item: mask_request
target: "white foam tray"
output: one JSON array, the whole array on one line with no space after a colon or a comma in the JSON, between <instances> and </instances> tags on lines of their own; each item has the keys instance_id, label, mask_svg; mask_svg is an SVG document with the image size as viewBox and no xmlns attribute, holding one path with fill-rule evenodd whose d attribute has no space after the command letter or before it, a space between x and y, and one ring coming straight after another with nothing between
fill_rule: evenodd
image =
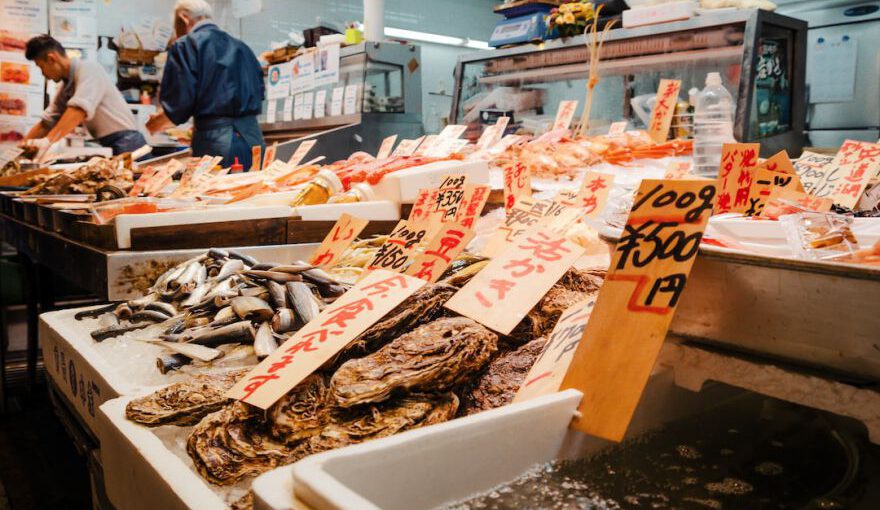
<instances>
[{"instance_id":1,"label":"white foam tray","mask_svg":"<svg viewBox=\"0 0 880 510\"><path fill-rule=\"evenodd\" d=\"M580 392L569 390L520 403L358 445L311 456L291 466L282 467L257 478L252 485L255 498L255 510L295 510L297 499L315 510L361 509L414 510L434 508L442 504L462 499L516 477L535 465L559 458L575 458L609 447L611 443L569 430L568 426L581 398ZM660 368L652 375L628 433L629 438L664 423L691 414L731 396L738 391L711 385L698 394L676 388L671 369Z\"/></svg>"},{"instance_id":2,"label":"white foam tray","mask_svg":"<svg viewBox=\"0 0 880 510\"><path fill-rule=\"evenodd\" d=\"M423 166L410 168L388 174L374 187L378 199L406 204L415 202L419 189L438 187L446 175L460 173L467 174L467 184L489 185L489 169L487 161L464 161L452 160L432 163Z\"/></svg>"},{"instance_id":3,"label":"white foam tray","mask_svg":"<svg viewBox=\"0 0 880 510\"><path fill-rule=\"evenodd\" d=\"M347 213L362 219L373 221L392 221L400 219L400 204L392 201L370 201L366 202L312 205L295 208L294 214L300 216L305 221L337 221L342 214Z\"/></svg>"},{"instance_id":4,"label":"white foam tray","mask_svg":"<svg viewBox=\"0 0 880 510\"><path fill-rule=\"evenodd\" d=\"M119 215L115 219L115 225L118 248L127 249L131 247L131 230L136 228L197 224L230 221L238 221L289 217L292 211L289 206L276 206L230 207L214 207L203 209L145 214Z\"/></svg>"},{"instance_id":5,"label":"white foam tray","mask_svg":"<svg viewBox=\"0 0 880 510\"><path fill-rule=\"evenodd\" d=\"M97 425L97 409L102 403L120 396L144 393L148 387L131 383L123 371L112 365L96 348L97 343L90 336L91 329L87 329L83 322L75 320L73 315L92 306L45 313L40 316L39 327L39 338L47 373L63 394L88 428L101 441ZM282 262L308 258L317 245L312 244L236 248L236 250L256 257L260 260L271 260ZM185 250L176 253L182 261L206 250ZM95 328L96 321L90 321Z\"/></svg>"}]
</instances>

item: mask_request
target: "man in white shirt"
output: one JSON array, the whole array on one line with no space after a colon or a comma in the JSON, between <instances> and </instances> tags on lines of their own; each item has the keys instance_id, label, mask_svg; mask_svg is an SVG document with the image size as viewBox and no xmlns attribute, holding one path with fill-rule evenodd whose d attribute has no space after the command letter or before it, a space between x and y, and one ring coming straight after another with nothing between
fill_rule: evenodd
<instances>
[{"instance_id":1,"label":"man in white shirt","mask_svg":"<svg viewBox=\"0 0 880 510\"><path fill-rule=\"evenodd\" d=\"M27 41L25 57L36 64L47 79L64 83L37 124L30 130L23 143L37 145L43 150L62 139L82 123L93 137L103 146L112 148L114 155L133 151L147 144L143 135L136 130L135 118L119 91L98 63L69 58L60 43L49 35L40 35Z\"/></svg>"}]
</instances>

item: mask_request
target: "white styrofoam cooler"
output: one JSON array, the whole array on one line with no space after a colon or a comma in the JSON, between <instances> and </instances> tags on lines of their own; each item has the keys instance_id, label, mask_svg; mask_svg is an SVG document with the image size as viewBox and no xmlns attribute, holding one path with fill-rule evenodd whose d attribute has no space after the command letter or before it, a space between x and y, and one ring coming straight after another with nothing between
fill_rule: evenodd
<instances>
[{"instance_id":1,"label":"white styrofoam cooler","mask_svg":"<svg viewBox=\"0 0 880 510\"><path fill-rule=\"evenodd\" d=\"M381 200L388 200L405 204L414 203L420 189L435 188L439 186L446 175L463 173L467 175L467 184L489 185L489 167L487 161L471 161L447 160L402 170L385 175L377 185L373 186L377 196Z\"/></svg>"},{"instance_id":2,"label":"white styrofoam cooler","mask_svg":"<svg viewBox=\"0 0 880 510\"><path fill-rule=\"evenodd\" d=\"M102 403L120 396L143 393L147 387L131 383L124 373L102 356L95 347L96 343L91 337L84 323L75 319L74 314L92 307L84 307L45 313L40 316L39 337L47 373L69 402L74 410L81 418L91 433L101 440L97 426L97 409ZM260 260L284 262L300 259L307 259L318 244L299 244L255 247L233 248L237 251L251 255ZM172 254L181 262L207 250L200 249L169 252L157 252L157 254ZM123 257L117 264L131 263L130 257Z\"/></svg>"},{"instance_id":3,"label":"white styrofoam cooler","mask_svg":"<svg viewBox=\"0 0 880 510\"><path fill-rule=\"evenodd\" d=\"M465 498L517 477L532 466L559 458L577 458L613 444L567 429L581 399L580 391L568 390L444 423L361 444L308 457L291 466L282 467L258 477L252 485L256 510L296 510L297 499L315 510L340 509L363 510L375 509L396 510L428 509ZM666 422L692 414L740 392L715 384L697 394L675 387L672 369L658 368L651 377L629 430L629 438Z\"/></svg>"}]
</instances>

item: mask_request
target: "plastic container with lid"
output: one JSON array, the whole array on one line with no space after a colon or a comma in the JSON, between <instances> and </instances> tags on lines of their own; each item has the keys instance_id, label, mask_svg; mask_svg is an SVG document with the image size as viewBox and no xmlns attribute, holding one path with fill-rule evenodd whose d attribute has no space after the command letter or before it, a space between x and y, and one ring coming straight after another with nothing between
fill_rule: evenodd
<instances>
[{"instance_id":1,"label":"plastic container with lid","mask_svg":"<svg viewBox=\"0 0 880 510\"><path fill-rule=\"evenodd\" d=\"M290 204L293 207L309 205L323 204L327 203L331 196L335 195L343 191L343 185L340 179L332 170L327 169L323 169L318 172L316 176L308 182L304 184L301 190L293 199Z\"/></svg>"},{"instance_id":2,"label":"plastic container with lid","mask_svg":"<svg viewBox=\"0 0 880 510\"><path fill-rule=\"evenodd\" d=\"M376 200L376 194L373 188L369 184L363 183L360 183L353 185L349 191L331 196L327 203L351 203L372 201Z\"/></svg>"}]
</instances>

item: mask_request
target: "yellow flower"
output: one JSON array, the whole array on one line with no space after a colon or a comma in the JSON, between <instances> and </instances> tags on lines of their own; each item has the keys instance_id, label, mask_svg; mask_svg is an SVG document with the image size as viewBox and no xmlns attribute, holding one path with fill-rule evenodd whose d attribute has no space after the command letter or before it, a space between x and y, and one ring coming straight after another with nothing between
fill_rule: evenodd
<instances>
[{"instance_id":1,"label":"yellow flower","mask_svg":"<svg viewBox=\"0 0 880 510\"><path fill-rule=\"evenodd\" d=\"M562 13L570 13L574 4L563 4L559 6L559 11Z\"/></svg>"},{"instance_id":2,"label":"yellow flower","mask_svg":"<svg viewBox=\"0 0 880 510\"><path fill-rule=\"evenodd\" d=\"M562 23L565 24L574 24L575 22L575 17L573 13L570 12L566 13L562 16Z\"/></svg>"}]
</instances>

